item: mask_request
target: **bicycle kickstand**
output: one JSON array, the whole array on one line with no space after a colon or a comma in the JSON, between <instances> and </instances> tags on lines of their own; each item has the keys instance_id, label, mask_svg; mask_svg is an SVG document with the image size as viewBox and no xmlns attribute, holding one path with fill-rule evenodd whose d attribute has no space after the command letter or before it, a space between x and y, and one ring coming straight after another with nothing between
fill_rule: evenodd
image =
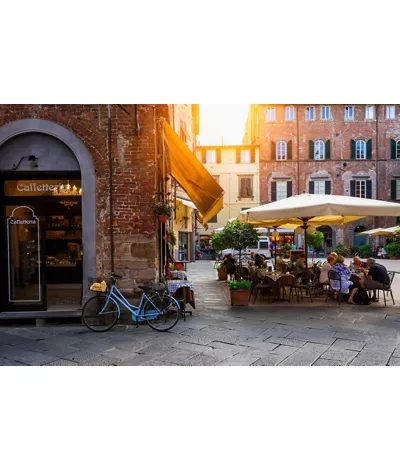
<instances>
[{"instance_id":1,"label":"bicycle kickstand","mask_svg":"<svg viewBox=\"0 0 400 470\"><path fill-rule=\"evenodd\" d=\"M136 328L139 328L139 324L138 317L136 317Z\"/></svg>"}]
</instances>

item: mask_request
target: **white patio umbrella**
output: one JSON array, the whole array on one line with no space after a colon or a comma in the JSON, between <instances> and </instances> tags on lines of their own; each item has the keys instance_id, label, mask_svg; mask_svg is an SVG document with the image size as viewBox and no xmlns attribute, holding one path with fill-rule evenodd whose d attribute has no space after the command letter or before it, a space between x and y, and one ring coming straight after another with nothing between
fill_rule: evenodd
<instances>
[{"instance_id":1,"label":"white patio umbrella","mask_svg":"<svg viewBox=\"0 0 400 470\"><path fill-rule=\"evenodd\" d=\"M330 225L340 225L369 216L379 215L380 216L400 216L400 204L370 199L345 196L309 194L305 193L300 195L294 196L250 209L241 212L238 218L239 220L253 223L258 226L269 224L273 226L279 226L286 223L296 224L301 225L305 232L309 226ZM307 261L307 248L305 251Z\"/></svg>"}]
</instances>

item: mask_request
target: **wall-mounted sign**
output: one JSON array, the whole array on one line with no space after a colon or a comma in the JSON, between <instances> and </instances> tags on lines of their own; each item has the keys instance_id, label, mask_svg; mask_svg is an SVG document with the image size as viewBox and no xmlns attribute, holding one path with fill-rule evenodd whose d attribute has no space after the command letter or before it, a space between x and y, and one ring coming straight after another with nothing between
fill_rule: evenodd
<instances>
[{"instance_id":1,"label":"wall-mounted sign","mask_svg":"<svg viewBox=\"0 0 400 470\"><path fill-rule=\"evenodd\" d=\"M19 206L14 208L11 214L7 219L7 241L8 263L8 295L10 303L40 303L42 300L41 289L41 262L40 229L39 219L35 214L32 208L25 206Z\"/></svg>"},{"instance_id":2,"label":"wall-mounted sign","mask_svg":"<svg viewBox=\"0 0 400 470\"><path fill-rule=\"evenodd\" d=\"M13 197L18 196L82 196L81 181L79 180L64 181L56 180L38 180L34 181L30 180L9 180L4 182L5 196Z\"/></svg>"}]
</instances>

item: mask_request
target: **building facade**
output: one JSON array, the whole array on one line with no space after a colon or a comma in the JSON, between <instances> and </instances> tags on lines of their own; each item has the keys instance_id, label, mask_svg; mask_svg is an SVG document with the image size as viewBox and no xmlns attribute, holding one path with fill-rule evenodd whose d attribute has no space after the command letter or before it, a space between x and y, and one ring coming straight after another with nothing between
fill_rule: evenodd
<instances>
[{"instance_id":1,"label":"building facade","mask_svg":"<svg viewBox=\"0 0 400 470\"><path fill-rule=\"evenodd\" d=\"M224 190L224 208L212 219L208 223L207 229L199 225L198 229L200 246L207 246L212 235L215 229L226 225L228 219L237 217L241 210L259 205L260 199L259 150L258 145L241 145L237 146L197 146L196 151L196 156L203 164L206 169L217 181Z\"/></svg>"},{"instance_id":2,"label":"building facade","mask_svg":"<svg viewBox=\"0 0 400 470\"><path fill-rule=\"evenodd\" d=\"M259 104L250 106L243 142L247 144L258 144L260 149L260 200L262 204L305 192L326 194L345 195L391 201L400 201L400 105L290 105ZM391 226L396 224L396 218L378 217L369 217L342 227L320 227L325 234L325 249L328 250L340 242L350 245L359 245L368 241L363 237L356 237L357 233L376 226Z\"/></svg>"},{"instance_id":3,"label":"building facade","mask_svg":"<svg viewBox=\"0 0 400 470\"><path fill-rule=\"evenodd\" d=\"M125 278L118 285L126 292L133 292L136 285L156 279L164 268L166 253L161 248L165 227L159 223L154 211L155 201L166 196L169 178L161 171L165 154L161 129L163 120L171 121L170 105L0 105L0 311L37 311L63 307L68 310L79 307L89 294L88 286L97 279L107 279L112 270ZM179 124L185 121L185 113L180 113Z\"/></svg>"}]
</instances>

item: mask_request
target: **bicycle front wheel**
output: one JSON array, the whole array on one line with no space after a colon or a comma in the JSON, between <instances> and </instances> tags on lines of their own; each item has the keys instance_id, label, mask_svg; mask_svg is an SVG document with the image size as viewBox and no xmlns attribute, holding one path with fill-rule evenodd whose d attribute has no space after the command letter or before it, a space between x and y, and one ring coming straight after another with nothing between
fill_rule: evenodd
<instances>
[{"instance_id":1,"label":"bicycle front wheel","mask_svg":"<svg viewBox=\"0 0 400 470\"><path fill-rule=\"evenodd\" d=\"M98 295L89 299L85 304L82 310L82 321L90 330L97 332L104 332L110 330L116 323L118 319L118 307L115 301L107 296L106 294L98 294Z\"/></svg>"},{"instance_id":2,"label":"bicycle front wheel","mask_svg":"<svg viewBox=\"0 0 400 470\"><path fill-rule=\"evenodd\" d=\"M167 294L154 294L144 306L143 310L146 321L151 328L158 331L167 331L174 327L178 321L181 311L178 302L171 296Z\"/></svg>"}]
</instances>

